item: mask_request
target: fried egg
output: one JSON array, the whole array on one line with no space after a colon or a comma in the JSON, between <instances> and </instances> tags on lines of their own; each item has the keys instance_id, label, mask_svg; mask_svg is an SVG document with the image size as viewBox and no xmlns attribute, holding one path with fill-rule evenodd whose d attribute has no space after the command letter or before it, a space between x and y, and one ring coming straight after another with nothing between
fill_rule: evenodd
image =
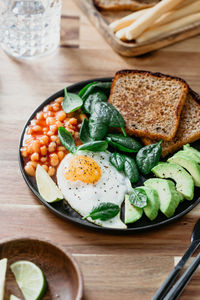
<instances>
[{"instance_id":1,"label":"fried egg","mask_svg":"<svg viewBox=\"0 0 200 300\"><path fill-rule=\"evenodd\" d=\"M112 202L120 207L124 200L125 194L130 192L131 188L131 182L123 173L118 171L114 166L112 166L109 160L111 154L108 152L79 151L74 154L67 154L60 164L57 170L57 181L58 185L69 205L83 217L88 216L94 208L98 207L102 202ZM92 220L89 216L88 221L104 227L115 228L126 228L126 225L120 220L120 213L115 217L106 221L99 220Z\"/></svg>"}]
</instances>

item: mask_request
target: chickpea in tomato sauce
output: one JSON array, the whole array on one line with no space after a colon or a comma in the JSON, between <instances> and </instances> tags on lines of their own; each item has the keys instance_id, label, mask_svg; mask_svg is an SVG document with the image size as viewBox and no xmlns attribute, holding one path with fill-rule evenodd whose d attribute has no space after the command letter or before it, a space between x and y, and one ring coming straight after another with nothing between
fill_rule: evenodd
<instances>
[{"instance_id":1,"label":"chickpea in tomato sauce","mask_svg":"<svg viewBox=\"0 0 200 300\"><path fill-rule=\"evenodd\" d=\"M39 112L36 115L27 128L22 148L21 149L21 153L24 159L25 164L24 168L27 174L31 176L35 176L37 164L40 164L50 176L54 176L57 168L62 160L68 152L66 148L62 146L58 136L58 128L62 126L66 128L72 135L75 141L75 145L80 145L79 133L82 121L87 116L78 111L67 114L63 111L62 106L63 97L60 97L46 106Z\"/></svg>"}]
</instances>

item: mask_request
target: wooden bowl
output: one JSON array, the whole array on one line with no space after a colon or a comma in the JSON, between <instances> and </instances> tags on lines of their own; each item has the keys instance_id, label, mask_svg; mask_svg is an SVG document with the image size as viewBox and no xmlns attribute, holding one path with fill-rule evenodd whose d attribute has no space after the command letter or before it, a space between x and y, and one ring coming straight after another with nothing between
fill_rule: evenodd
<instances>
[{"instance_id":1,"label":"wooden bowl","mask_svg":"<svg viewBox=\"0 0 200 300\"><path fill-rule=\"evenodd\" d=\"M5 296L5 300L8 300L11 294L13 294L21 299L24 299L17 285L9 266L14 262L21 260L27 260L32 262L39 266L44 273L48 284L47 292L43 298L43 300L78 300L82 299L83 289L83 282L81 273L77 264L71 256L64 251L46 241L28 238L22 238L20 239L6 240L0 242L0 259L4 258L8 258L8 265L6 279Z\"/></svg>"}]
</instances>

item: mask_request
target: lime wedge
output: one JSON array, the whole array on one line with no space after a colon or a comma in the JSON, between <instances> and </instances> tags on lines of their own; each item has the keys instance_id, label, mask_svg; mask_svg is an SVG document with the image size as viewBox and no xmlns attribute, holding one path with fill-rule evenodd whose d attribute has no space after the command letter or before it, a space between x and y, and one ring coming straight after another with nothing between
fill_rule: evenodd
<instances>
[{"instance_id":1,"label":"lime wedge","mask_svg":"<svg viewBox=\"0 0 200 300\"><path fill-rule=\"evenodd\" d=\"M28 300L38 300L42 298L46 290L46 281L43 273L39 267L33 263L29 261L17 261L10 266L11 269L14 274L17 283L23 294L25 299Z\"/></svg>"},{"instance_id":2,"label":"lime wedge","mask_svg":"<svg viewBox=\"0 0 200 300\"><path fill-rule=\"evenodd\" d=\"M21 300L19 298L13 295L10 295L10 300Z\"/></svg>"},{"instance_id":3,"label":"lime wedge","mask_svg":"<svg viewBox=\"0 0 200 300\"><path fill-rule=\"evenodd\" d=\"M0 262L0 300L3 300L4 299L4 295L5 281L7 266L7 259L5 258L3 259L1 259Z\"/></svg>"},{"instance_id":4,"label":"lime wedge","mask_svg":"<svg viewBox=\"0 0 200 300\"><path fill-rule=\"evenodd\" d=\"M55 183L51 178L47 172L38 164L36 170L36 181L40 195L49 203L55 202L63 199L63 196L61 192Z\"/></svg>"}]
</instances>

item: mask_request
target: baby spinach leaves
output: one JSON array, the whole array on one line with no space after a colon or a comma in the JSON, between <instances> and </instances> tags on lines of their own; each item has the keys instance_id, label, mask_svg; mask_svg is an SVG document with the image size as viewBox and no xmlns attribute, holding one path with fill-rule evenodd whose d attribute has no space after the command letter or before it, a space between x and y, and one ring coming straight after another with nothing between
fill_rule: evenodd
<instances>
[{"instance_id":1,"label":"baby spinach leaves","mask_svg":"<svg viewBox=\"0 0 200 300\"><path fill-rule=\"evenodd\" d=\"M159 162L162 151L162 149L161 145L162 141L161 141L156 144L152 144L148 146L146 146L139 150L139 151L136 156L136 162L138 167L142 174L146 175L150 173L152 168Z\"/></svg>"},{"instance_id":2,"label":"baby spinach leaves","mask_svg":"<svg viewBox=\"0 0 200 300\"><path fill-rule=\"evenodd\" d=\"M138 152L142 147L142 145L137 141L131 137L125 137L119 134L108 134L106 138L106 139L110 145L119 150L123 152L127 152L131 153Z\"/></svg>"},{"instance_id":3,"label":"baby spinach leaves","mask_svg":"<svg viewBox=\"0 0 200 300\"><path fill-rule=\"evenodd\" d=\"M125 157L122 155L116 152L114 153L112 153L110 157L110 161L113 166L119 171L122 171L124 169Z\"/></svg>"},{"instance_id":4,"label":"baby spinach leaves","mask_svg":"<svg viewBox=\"0 0 200 300\"><path fill-rule=\"evenodd\" d=\"M92 141L92 140L89 134L88 122L87 119L84 119L81 125L79 136L81 141L84 143L88 143L88 142Z\"/></svg>"},{"instance_id":5,"label":"baby spinach leaves","mask_svg":"<svg viewBox=\"0 0 200 300\"><path fill-rule=\"evenodd\" d=\"M84 217L83 219L90 217L92 218L92 220L100 219L102 221L106 221L115 217L120 211L120 207L117 205L113 203L109 202L103 202L98 206L92 210L92 211L89 215Z\"/></svg>"},{"instance_id":6,"label":"baby spinach leaves","mask_svg":"<svg viewBox=\"0 0 200 300\"><path fill-rule=\"evenodd\" d=\"M134 188L136 189L132 189L129 195L129 200L134 206L139 208L143 208L147 206L147 202L148 200L147 196L143 190L138 188Z\"/></svg>"},{"instance_id":7,"label":"baby spinach leaves","mask_svg":"<svg viewBox=\"0 0 200 300\"><path fill-rule=\"evenodd\" d=\"M85 101L89 95L95 92L101 91L105 93L108 97L109 96L110 90L112 83L110 82L94 82L89 84L85 87L79 92L79 96Z\"/></svg>"},{"instance_id":8,"label":"baby spinach leaves","mask_svg":"<svg viewBox=\"0 0 200 300\"><path fill-rule=\"evenodd\" d=\"M89 121L89 132L92 139L96 140L103 139L107 133L109 127L120 127L125 134L124 127L126 126L123 118L119 112L115 109L115 107L110 104L106 102L98 102L94 104L91 115Z\"/></svg>"},{"instance_id":9,"label":"baby spinach leaves","mask_svg":"<svg viewBox=\"0 0 200 300\"><path fill-rule=\"evenodd\" d=\"M113 166L119 171L123 171L132 183L136 183L139 179L139 173L135 162L134 159L123 154L117 153L112 153L110 157L110 161Z\"/></svg>"},{"instance_id":10,"label":"baby spinach leaves","mask_svg":"<svg viewBox=\"0 0 200 300\"><path fill-rule=\"evenodd\" d=\"M135 183L138 182L139 178L139 173L135 162L134 159L127 156L125 156L124 171L127 177L128 177L131 182L131 183Z\"/></svg>"},{"instance_id":11,"label":"baby spinach leaves","mask_svg":"<svg viewBox=\"0 0 200 300\"><path fill-rule=\"evenodd\" d=\"M93 142L89 142L82 145L78 147L78 150L87 150L95 152L107 151L106 150L108 147L108 143L105 141L91 141Z\"/></svg>"},{"instance_id":12,"label":"baby spinach leaves","mask_svg":"<svg viewBox=\"0 0 200 300\"><path fill-rule=\"evenodd\" d=\"M64 99L62 103L62 107L63 109L66 113L70 113L77 110L82 106L83 102L83 101L77 94L69 93L68 93L66 88L64 88Z\"/></svg>"},{"instance_id":13,"label":"baby spinach leaves","mask_svg":"<svg viewBox=\"0 0 200 300\"><path fill-rule=\"evenodd\" d=\"M74 140L70 132L69 132L63 127L59 127L58 130L58 136L62 144L69 152L74 153L76 152L77 148L76 148Z\"/></svg>"},{"instance_id":14,"label":"baby spinach leaves","mask_svg":"<svg viewBox=\"0 0 200 300\"><path fill-rule=\"evenodd\" d=\"M107 96L102 92L101 91L94 93L90 94L84 102L83 106L82 108L84 112L92 114L91 113L93 109L93 106L98 102L106 102L107 100Z\"/></svg>"}]
</instances>

